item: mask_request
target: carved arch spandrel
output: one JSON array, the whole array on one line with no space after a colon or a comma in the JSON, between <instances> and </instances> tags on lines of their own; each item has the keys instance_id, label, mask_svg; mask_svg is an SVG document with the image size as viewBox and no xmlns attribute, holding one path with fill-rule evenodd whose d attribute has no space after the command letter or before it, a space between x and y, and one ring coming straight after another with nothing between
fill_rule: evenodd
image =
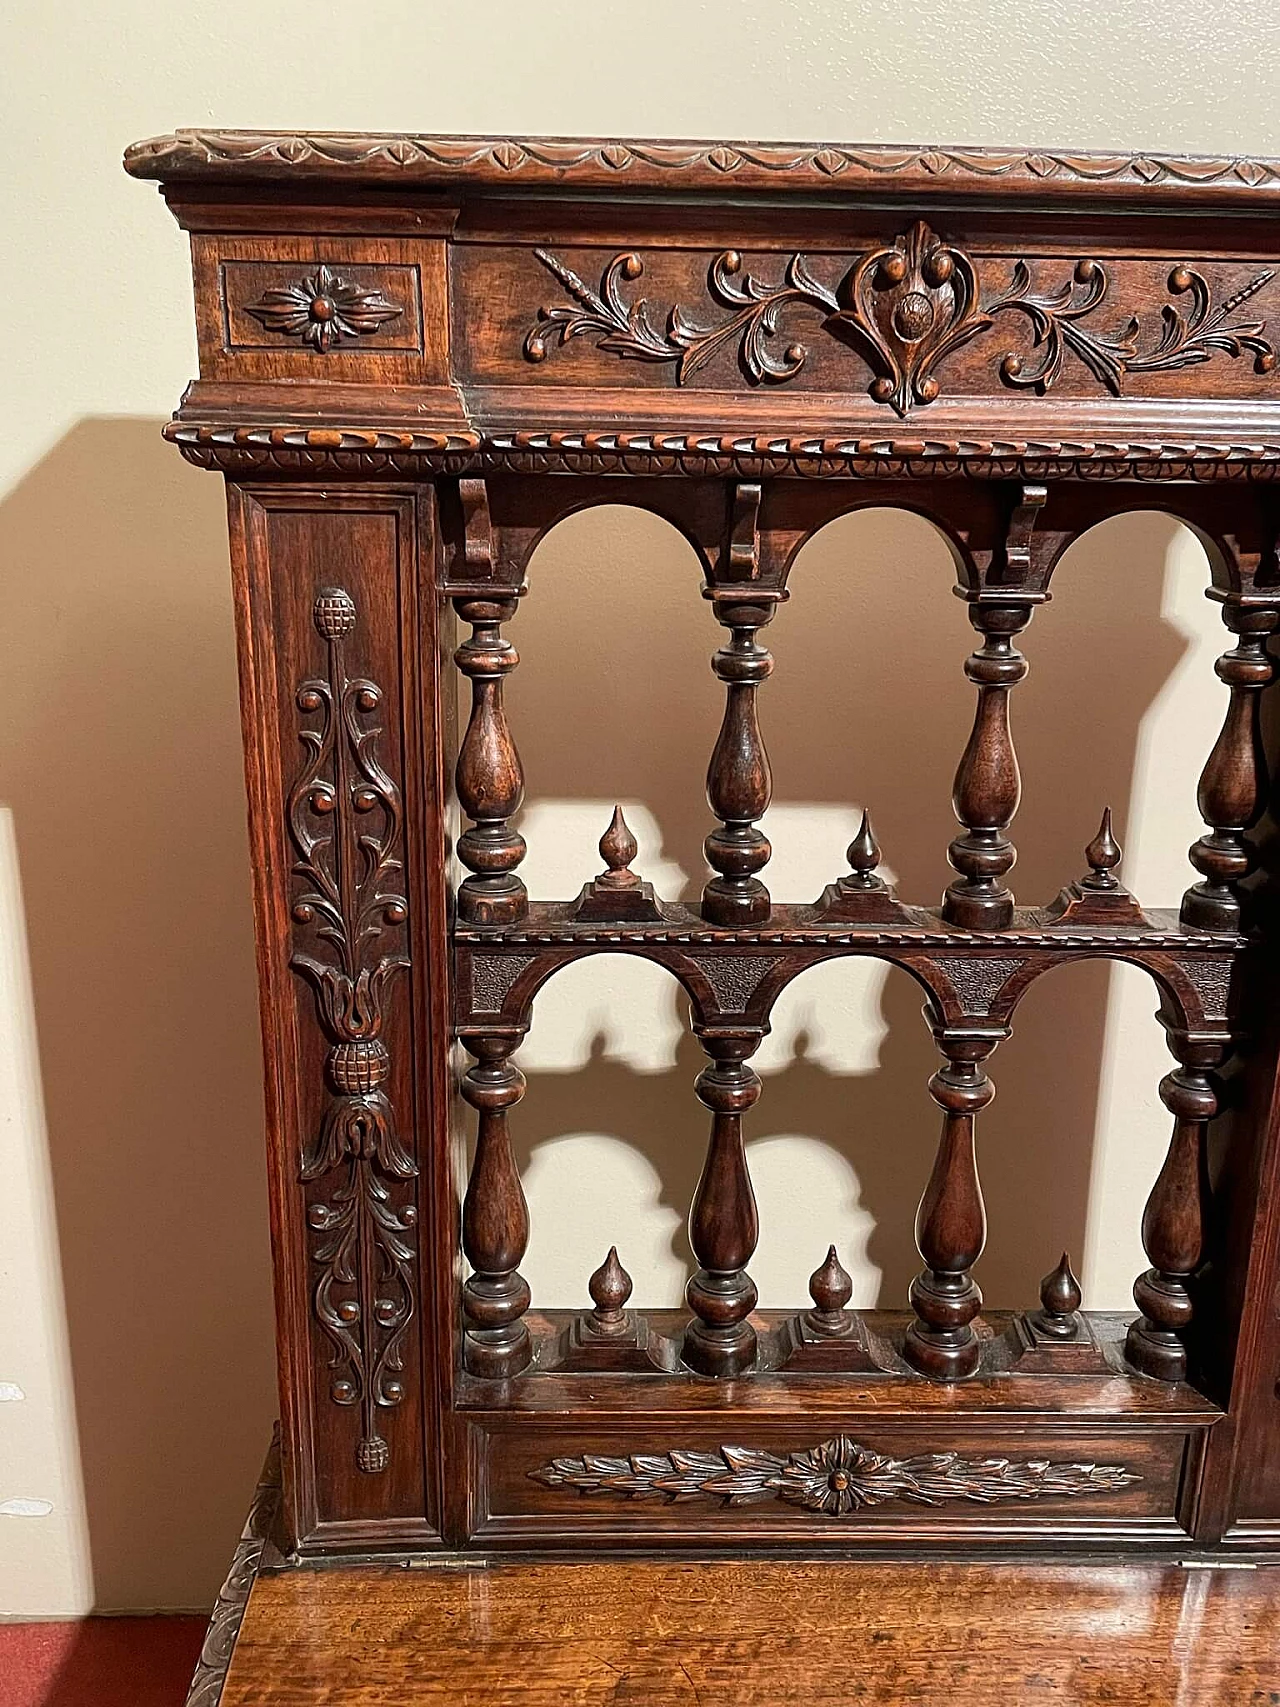
<instances>
[{"instance_id":1,"label":"carved arch spandrel","mask_svg":"<svg viewBox=\"0 0 1280 1707\"><path fill-rule=\"evenodd\" d=\"M559 970L586 957L613 953L636 954L665 968L686 991L694 1027L768 1030L772 1009L784 990L810 967L836 958L871 958L901 968L920 986L938 1026L1004 1026L1012 1021L1021 998L1039 976L1077 959L1117 961L1140 967L1155 983L1162 1020L1175 1031L1231 1035L1240 944L1230 941L1215 945L1189 935L1187 947L1147 948L1138 939L1103 948L1054 939L1050 931L1020 940L1017 933L987 938L980 948L967 935L937 932L926 945L883 940L890 933L850 933L841 941L766 940L747 944L716 944L711 933L678 932L680 943L646 941L646 933L619 928L558 941L535 941L533 932L508 940L462 942L458 945L456 1029L464 1033L528 1029L536 994Z\"/></svg>"}]
</instances>

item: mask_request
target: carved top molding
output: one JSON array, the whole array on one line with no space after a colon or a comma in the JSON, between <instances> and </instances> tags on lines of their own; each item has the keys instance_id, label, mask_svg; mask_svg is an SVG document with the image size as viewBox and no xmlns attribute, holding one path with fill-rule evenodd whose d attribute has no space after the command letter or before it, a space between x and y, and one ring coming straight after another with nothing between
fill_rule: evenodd
<instances>
[{"instance_id":1,"label":"carved top molding","mask_svg":"<svg viewBox=\"0 0 1280 1707\"><path fill-rule=\"evenodd\" d=\"M231 180L287 185L307 181L367 182L373 185L569 186L584 190L740 191L743 187L810 196L850 191L985 196L995 189L1053 202L1172 201L1184 206L1270 204L1280 192L1280 161L1235 157L1179 157L1150 154L951 147L568 138L493 138L395 134L267 132L186 129L133 144L125 153L125 169L134 176L169 182Z\"/></svg>"}]
</instances>

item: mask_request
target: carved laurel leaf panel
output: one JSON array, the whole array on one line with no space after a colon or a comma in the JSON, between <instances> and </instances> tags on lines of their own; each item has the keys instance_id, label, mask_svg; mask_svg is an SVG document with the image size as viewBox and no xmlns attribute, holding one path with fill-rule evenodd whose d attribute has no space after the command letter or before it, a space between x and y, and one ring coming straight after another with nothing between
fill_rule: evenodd
<instances>
[{"instance_id":1,"label":"carved laurel leaf panel","mask_svg":"<svg viewBox=\"0 0 1280 1707\"><path fill-rule=\"evenodd\" d=\"M1077 1498L1119 1491L1142 1478L1121 1464L1053 1461L1039 1458L967 1457L950 1450L898 1459L876 1452L841 1434L807 1449L784 1454L726 1444L713 1451L673 1449L661 1454L639 1453L622 1457L586 1453L576 1458L555 1458L529 1474L547 1488L633 1500L680 1501L703 1498L727 1507L776 1500L831 1519L846 1519L887 1504L903 1502L935 1507L958 1502L984 1504Z\"/></svg>"}]
</instances>

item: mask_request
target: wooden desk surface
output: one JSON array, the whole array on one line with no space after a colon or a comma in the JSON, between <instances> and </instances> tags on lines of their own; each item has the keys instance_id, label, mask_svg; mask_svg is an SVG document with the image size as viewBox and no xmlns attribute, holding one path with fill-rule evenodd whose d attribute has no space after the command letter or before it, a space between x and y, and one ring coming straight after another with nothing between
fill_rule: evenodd
<instances>
[{"instance_id":1,"label":"wooden desk surface","mask_svg":"<svg viewBox=\"0 0 1280 1707\"><path fill-rule=\"evenodd\" d=\"M300 1571L257 1579L219 1707L648 1707L779 1707L785 1703L891 1703L909 1707L1016 1707L1041 1701L1114 1707L1271 1707L1280 1702L1280 1569L1188 1569L1178 1566L792 1564L773 1562L612 1562L409 1570L387 1567Z\"/></svg>"}]
</instances>

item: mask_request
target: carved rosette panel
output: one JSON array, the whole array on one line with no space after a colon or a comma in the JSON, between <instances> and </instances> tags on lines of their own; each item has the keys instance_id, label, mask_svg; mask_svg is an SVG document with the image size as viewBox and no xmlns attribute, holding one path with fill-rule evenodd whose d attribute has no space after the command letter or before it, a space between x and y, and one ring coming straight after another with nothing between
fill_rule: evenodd
<instances>
[{"instance_id":1,"label":"carved rosette panel","mask_svg":"<svg viewBox=\"0 0 1280 1707\"><path fill-rule=\"evenodd\" d=\"M320 354L326 354L343 342L375 334L383 324L402 315L404 309L378 292L345 279L323 263L316 270L291 285L267 290L256 302L245 305L245 311L270 331L296 338Z\"/></svg>"},{"instance_id":2,"label":"carved rosette panel","mask_svg":"<svg viewBox=\"0 0 1280 1707\"><path fill-rule=\"evenodd\" d=\"M409 962L403 950L408 913L400 855L403 811L400 791L378 759L382 692L373 681L348 675L345 646L358 621L355 603L343 588L321 590L313 607L313 621L327 648L327 676L302 682L295 700L307 723L298 731L306 756L288 799L287 821L295 852L293 918L311 951L295 951L290 966L313 985L320 1023L331 1043L325 1065L328 1099L318 1129L302 1155L301 1180L329 1184L328 1201L313 1202L307 1211L318 1275L313 1292L314 1316L332 1346L330 1391L335 1404L360 1407L359 1468L372 1474L386 1470L390 1451L376 1424L379 1409L401 1403L404 1339L415 1309L414 1277L416 1209L400 1189L418 1170L400 1136L385 1086L391 1063L381 1036L388 987Z\"/></svg>"},{"instance_id":3,"label":"carved rosette panel","mask_svg":"<svg viewBox=\"0 0 1280 1707\"><path fill-rule=\"evenodd\" d=\"M984 1504L1077 1497L1117 1491L1141 1479L1121 1465L1057 1464L1044 1460L966 1459L951 1451L896 1459L880 1455L842 1434L811 1449L783 1455L725 1444L712 1452L674 1450L666 1454L613 1457L598 1455L557 1459L529 1474L544 1486L633 1499L661 1498L670 1502L703 1496L730 1507L775 1500L832 1518L843 1518L896 1500L935 1507L958 1501Z\"/></svg>"},{"instance_id":4,"label":"carved rosette panel","mask_svg":"<svg viewBox=\"0 0 1280 1707\"><path fill-rule=\"evenodd\" d=\"M1044 394L1057 382L1069 357L1115 397L1123 394L1127 379L1199 365L1219 354L1235 359L1248 355L1261 376L1275 371L1277 356L1262 320L1245 307L1275 278L1275 269L1262 269L1223 297L1198 270L1175 265L1166 281L1169 294L1157 329L1136 318L1106 320L1111 279L1102 261L1081 256L1070 275L1038 289L1026 261L1017 260L1005 289L984 297L974 261L960 246L943 241L921 220L889 244L854 258L838 282L824 282L801 253L792 254L775 280L752 275L738 250L724 250L708 264L707 305L693 309L677 302L664 312L627 293L644 275L645 259L633 250L615 255L594 287L551 251L537 248L535 256L576 304L543 306L523 345L528 360L543 362L554 348L585 336L611 355L674 366L677 385L684 385L723 348L736 348L739 363L752 382L784 382L797 376L808 355L804 343L782 340L782 318L798 307L820 312L822 329L858 350L873 371L868 395L903 417L942 394L937 371L957 349L991 330L1001 316L1020 316L1030 324L1035 354L1031 360L1007 349L996 362L1003 385Z\"/></svg>"}]
</instances>

